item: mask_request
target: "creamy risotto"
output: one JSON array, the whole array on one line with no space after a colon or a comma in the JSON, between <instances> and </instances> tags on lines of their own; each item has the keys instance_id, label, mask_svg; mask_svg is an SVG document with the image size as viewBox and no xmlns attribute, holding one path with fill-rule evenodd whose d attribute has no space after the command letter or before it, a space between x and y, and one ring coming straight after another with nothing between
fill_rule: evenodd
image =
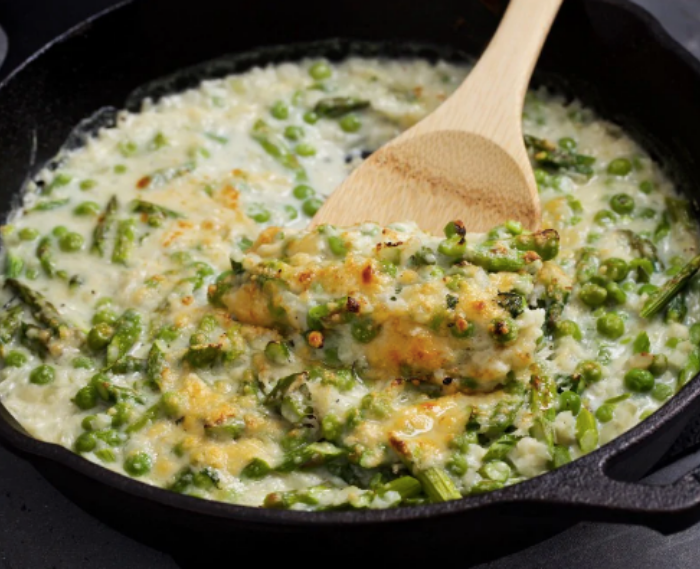
<instances>
[{"instance_id":1,"label":"creamy risotto","mask_svg":"<svg viewBox=\"0 0 700 569\"><path fill-rule=\"evenodd\" d=\"M689 281L697 268L698 234L691 210L649 155L619 129L580 106L539 90L528 95L523 121L543 208L543 230L533 233L510 221L486 234L468 234L459 220L446 220L445 236L429 236L411 223L304 229L325 198L368 154L428 114L462 82L468 67L442 62L351 58L338 64L316 59L257 68L143 105L140 113L121 112L115 128L104 128L81 148L60 155L57 169L45 169L27 186L22 203L2 229L5 267L0 324L0 400L34 437L64 446L105 467L176 492L244 505L314 510L388 507L454 499L503 487L557 468L613 439L652 413L700 370L700 305L697 285Z\"/></svg>"}]
</instances>

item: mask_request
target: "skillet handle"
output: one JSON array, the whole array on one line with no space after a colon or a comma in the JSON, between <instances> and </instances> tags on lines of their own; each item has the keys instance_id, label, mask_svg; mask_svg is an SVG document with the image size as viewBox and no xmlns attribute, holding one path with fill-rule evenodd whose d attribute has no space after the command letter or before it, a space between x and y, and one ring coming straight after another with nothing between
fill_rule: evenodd
<instances>
[{"instance_id":1,"label":"skillet handle","mask_svg":"<svg viewBox=\"0 0 700 569\"><path fill-rule=\"evenodd\" d=\"M662 484L661 477L653 475L639 482L619 481L608 474L606 464L611 461L591 455L575 462L585 462L577 468L564 467L560 471L561 477L553 484L547 485L542 493L542 500L577 510L587 519L642 524L664 531L675 531L697 522L700 516L700 451L691 456L693 465L691 471L671 483ZM673 470L682 460L661 471Z\"/></svg>"}]
</instances>

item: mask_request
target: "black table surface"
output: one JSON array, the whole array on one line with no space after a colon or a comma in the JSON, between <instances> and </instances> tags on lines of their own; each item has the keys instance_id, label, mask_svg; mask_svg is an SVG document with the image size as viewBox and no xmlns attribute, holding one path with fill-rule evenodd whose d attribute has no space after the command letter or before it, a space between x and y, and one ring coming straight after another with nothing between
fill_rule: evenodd
<instances>
[{"instance_id":1,"label":"black table surface","mask_svg":"<svg viewBox=\"0 0 700 569\"><path fill-rule=\"evenodd\" d=\"M83 569L181 569L204 566L205 560L193 561L182 542L151 547L122 534L80 509L58 491L29 463L0 446L0 568L5 569ZM638 569L681 569L700 566L700 523L683 531L670 535L663 535L647 528L628 525L583 523L515 554L499 558L496 550L493 561L477 566L483 569L538 568L553 567L570 569L608 567L622 567ZM0 0L0 23L9 33L9 53L0 71L0 79L46 42L90 14L117 3L118 0ZM700 58L700 0L635 0L656 15L665 27L694 54ZM700 462L700 455L691 455L681 463L677 463L656 474L656 483L670 482ZM700 441L700 419L681 436L671 454L678 455ZM230 564L241 560L239 548L230 558ZM468 557L460 555L463 567ZM258 562L265 561L263 555L258 557Z\"/></svg>"}]
</instances>

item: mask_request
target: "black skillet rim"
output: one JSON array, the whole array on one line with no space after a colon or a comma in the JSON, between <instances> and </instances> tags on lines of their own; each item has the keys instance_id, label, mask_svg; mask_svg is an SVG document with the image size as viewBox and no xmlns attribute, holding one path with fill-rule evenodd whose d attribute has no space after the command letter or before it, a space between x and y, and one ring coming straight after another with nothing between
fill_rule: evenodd
<instances>
[{"instance_id":1,"label":"black skillet rim","mask_svg":"<svg viewBox=\"0 0 700 569\"><path fill-rule=\"evenodd\" d=\"M16 421L9 422L0 414L0 438L16 450L52 461L121 492L185 512L226 520L247 522L263 526L280 525L304 527L325 526L356 526L415 521L469 512L501 504L532 504L567 505L569 500L553 497L548 488L573 473L604 472L607 466L620 455L632 450L683 413L700 397L700 376L696 376L682 390L650 417L622 435L593 452L558 469L503 489L444 503L379 510L369 510L334 512L314 512L274 510L224 503L177 494L162 488L147 484L97 465L61 446L41 441L23 433ZM700 62L665 31L659 22L644 9L626 0L585 0L594 4L606 4L622 8L647 27L658 44L689 68L695 75L700 76ZM125 0L88 18L48 43L11 71L0 84L0 91L36 59L55 45L66 41L104 16L132 4L139 0ZM608 506L615 509L614 503Z\"/></svg>"}]
</instances>

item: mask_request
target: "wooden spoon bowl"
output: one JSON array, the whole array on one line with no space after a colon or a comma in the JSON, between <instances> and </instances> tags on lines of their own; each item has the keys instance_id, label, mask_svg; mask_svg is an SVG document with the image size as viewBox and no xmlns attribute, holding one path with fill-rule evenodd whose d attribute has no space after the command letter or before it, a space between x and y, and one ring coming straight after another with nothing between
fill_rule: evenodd
<instances>
[{"instance_id":1,"label":"wooden spoon bowl","mask_svg":"<svg viewBox=\"0 0 700 569\"><path fill-rule=\"evenodd\" d=\"M414 220L423 230L439 234L448 221L461 219L469 231L484 231L507 220L517 220L529 229L536 230L540 222L540 208L537 187L523 140L522 127L522 112L525 93L538 56L562 0L512 0L496 34L476 66L455 93L433 113L374 153L337 188L313 219L313 225L323 224L348 225L366 221L374 221L384 225L398 221Z\"/></svg>"}]
</instances>

